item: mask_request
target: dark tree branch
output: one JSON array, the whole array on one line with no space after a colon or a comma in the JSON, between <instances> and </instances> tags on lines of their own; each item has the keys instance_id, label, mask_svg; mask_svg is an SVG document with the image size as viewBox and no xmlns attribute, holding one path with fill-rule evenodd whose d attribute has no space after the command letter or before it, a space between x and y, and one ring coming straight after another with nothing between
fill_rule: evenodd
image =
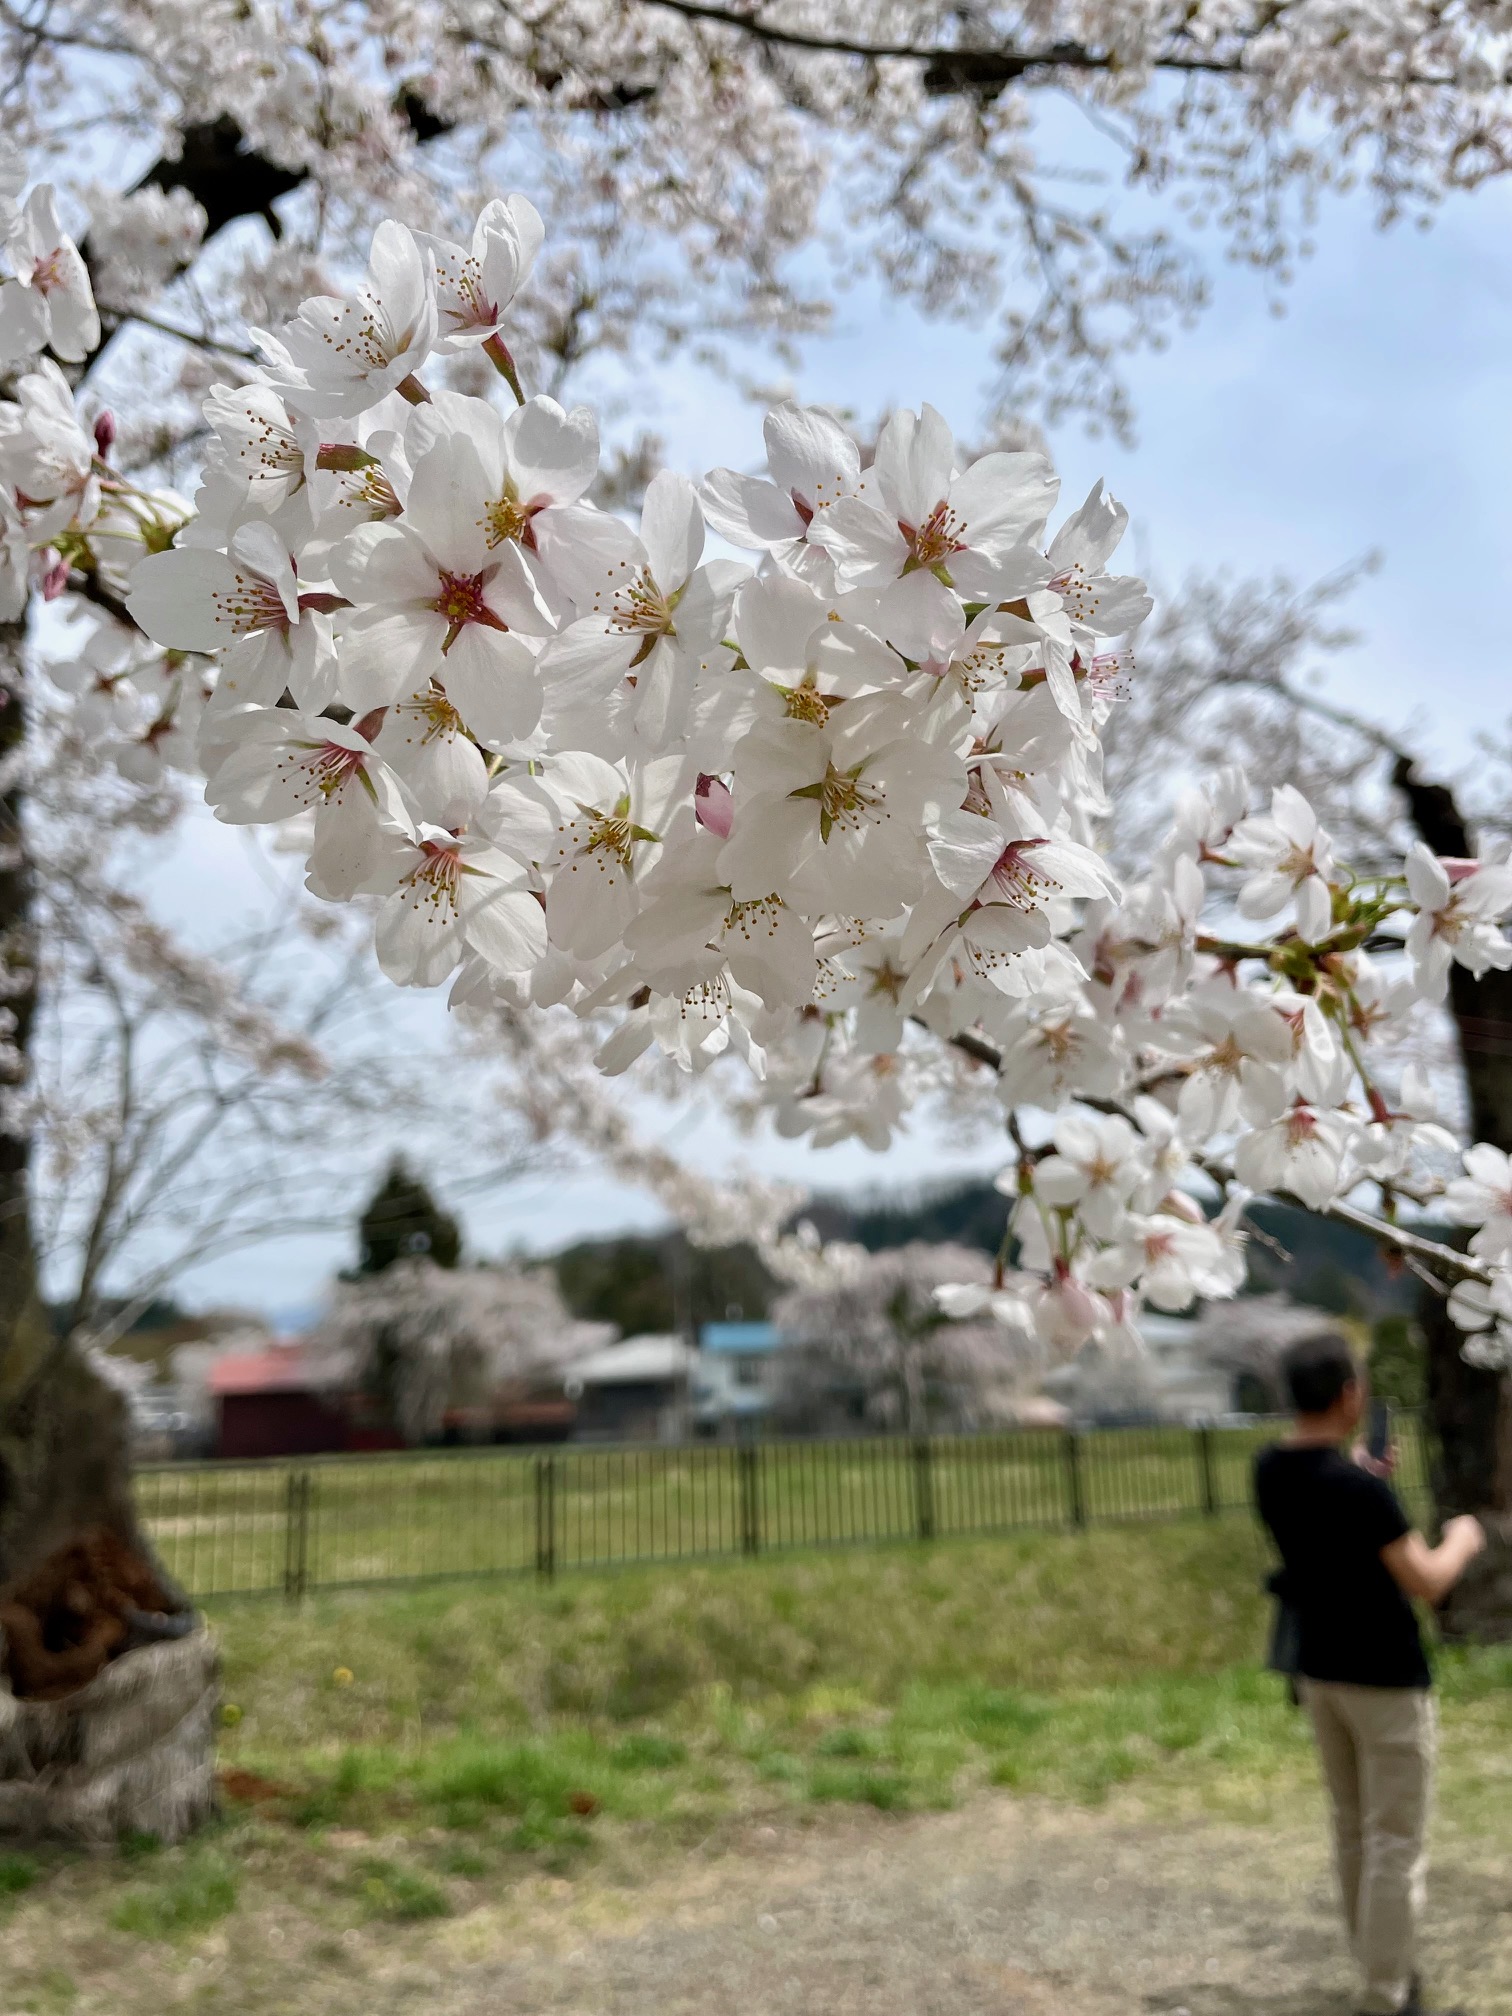
<instances>
[{"instance_id":1,"label":"dark tree branch","mask_svg":"<svg viewBox=\"0 0 1512 2016\"><path fill-rule=\"evenodd\" d=\"M249 146L242 128L228 112L213 120L193 123L182 128L182 145L176 157L161 156L139 179L132 192L151 187L186 190L207 213L206 239L243 217L261 217L276 240L283 232L274 204L304 184L311 172L308 166L284 167ZM395 112L404 120L417 144L425 144L451 131L451 123L433 112L417 88L408 82L400 87L393 102ZM102 349L130 317L131 310L118 314L102 313ZM92 269L94 253L87 237L79 250ZM168 332L190 342L202 340L177 329ZM252 352L236 351L237 355L251 358Z\"/></svg>"},{"instance_id":2,"label":"dark tree branch","mask_svg":"<svg viewBox=\"0 0 1512 2016\"><path fill-rule=\"evenodd\" d=\"M1421 838L1436 855L1448 858L1467 858L1473 851L1469 830L1451 788L1419 778L1413 758L1404 751L1398 751L1393 762L1392 783L1406 798L1410 817Z\"/></svg>"},{"instance_id":3,"label":"dark tree branch","mask_svg":"<svg viewBox=\"0 0 1512 2016\"><path fill-rule=\"evenodd\" d=\"M139 628L124 602L103 585L96 574L76 569L69 574L68 590L103 611L127 629L134 632Z\"/></svg>"},{"instance_id":4,"label":"dark tree branch","mask_svg":"<svg viewBox=\"0 0 1512 2016\"><path fill-rule=\"evenodd\" d=\"M166 192L184 188L206 212L208 238L243 216L261 216L276 239L283 231L273 206L277 199L294 191L307 177L309 170L285 168L249 148L241 128L229 113L183 128L181 150L176 158L162 157L147 170L132 191L154 186Z\"/></svg>"},{"instance_id":5,"label":"dark tree branch","mask_svg":"<svg viewBox=\"0 0 1512 2016\"><path fill-rule=\"evenodd\" d=\"M859 41L840 33L822 34L785 28L764 19L758 11L745 11L704 0L640 0L688 19L727 27L768 46L810 53L847 56L872 61L904 61L924 64L924 90L935 96L968 95L990 98L1033 72L1112 74L1124 66L1116 53L1063 42L1036 49L981 49ZM1242 43L1232 54L1214 55L1174 41L1150 58L1150 69L1168 73L1244 76L1248 46ZM1405 86L1449 87L1457 81L1451 77L1410 72L1389 80Z\"/></svg>"}]
</instances>

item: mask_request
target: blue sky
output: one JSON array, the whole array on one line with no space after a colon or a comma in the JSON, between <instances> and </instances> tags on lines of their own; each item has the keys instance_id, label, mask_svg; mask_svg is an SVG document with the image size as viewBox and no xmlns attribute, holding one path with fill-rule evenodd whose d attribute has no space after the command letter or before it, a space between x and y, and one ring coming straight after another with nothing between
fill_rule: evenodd
<instances>
[{"instance_id":1,"label":"blue sky","mask_svg":"<svg viewBox=\"0 0 1512 2016\"><path fill-rule=\"evenodd\" d=\"M1329 668L1329 691L1401 731L1443 765L1465 764L1476 727L1503 727L1512 707L1497 589L1512 536L1512 489L1506 478L1512 363L1512 193L1498 187L1448 204L1431 231L1376 232L1363 202L1329 204L1279 319L1255 275L1215 262L1215 299L1194 330L1174 334L1169 350L1128 362L1140 436L1133 448L1089 439L1074 421L1051 436L1069 503L1103 475L1133 513L1131 560L1159 582L1174 585L1192 568L1318 577L1375 548L1383 562L1345 611L1363 639ZM865 416L928 398L970 439L994 379L989 331L928 324L891 300L866 292L843 300L833 334L811 346L793 387L803 399L842 404ZM657 1222L655 1206L632 1191L591 1181L526 1185L462 1212L474 1250L544 1249L590 1232ZM673 467L758 464L761 415L726 384L670 367L640 382L639 421L662 435ZM742 1146L747 1162L814 1187L892 1186L995 1164L994 1152L924 1135L880 1157L850 1148L817 1156L789 1143ZM183 1283L188 1298L298 1311L349 1256L342 1240L296 1241L223 1262ZM175 909L213 891L220 905L257 896L235 836L195 821ZM730 1154L725 1128L692 1114L671 1123L681 1151L714 1169Z\"/></svg>"}]
</instances>

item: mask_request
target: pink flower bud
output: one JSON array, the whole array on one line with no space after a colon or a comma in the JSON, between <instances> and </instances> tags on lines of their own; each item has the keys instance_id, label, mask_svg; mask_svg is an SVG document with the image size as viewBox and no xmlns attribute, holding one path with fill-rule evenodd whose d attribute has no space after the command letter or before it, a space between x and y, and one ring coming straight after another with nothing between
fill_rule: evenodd
<instances>
[{"instance_id":1,"label":"pink flower bud","mask_svg":"<svg viewBox=\"0 0 1512 2016\"><path fill-rule=\"evenodd\" d=\"M1072 1276L1062 1260L1055 1263L1055 1279L1044 1291L1035 1310L1035 1329L1042 1341L1066 1356L1072 1356L1106 1321L1106 1306L1099 1297Z\"/></svg>"},{"instance_id":2,"label":"pink flower bud","mask_svg":"<svg viewBox=\"0 0 1512 2016\"><path fill-rule=\"evenodd\" d=\"M50 602L59 598L66 590L71 569L68 560L54 554L49 565L45 563L41 578L41 588L44 600ZM46 563L46 554L42 557Z\"/></svg>"},{"instance_id":3,"label":"pink flower bud","mask_svg":"<svg viewBox=\"0 0 1512 2016\"><path fill-rule=\"evenodd\" d=\"M97 452L102 459L107 459L116 441L118 432L116 420L110 409L104 409L95 418L93 431Z\"/></svg>"},{"instance_id":4,"label":"pink flower bud","mask_svg":"<svg viewBox=\"0 0 1512 2016\"><path fill-rule=\"evenodd\" d=\"M1186 1193L1172 1188L1161 1200L1158 1208L1161 1213L1177 1217L1193 1224L1202 1224L1206 1222L1205 1215L1196 1200Z\"/></svg>"},{"instance_id":5,"label":"pink flower bud","mask_svg":"<svg viewBox=\"0 0 1512 2016\"><path fill-rule=\"evenodd\" d=\"M700 772L695 786L695 809L698 823L721 839L729 838L733 823L733 800L728 787L716 776Z\"/></svg>"}]
</instances>

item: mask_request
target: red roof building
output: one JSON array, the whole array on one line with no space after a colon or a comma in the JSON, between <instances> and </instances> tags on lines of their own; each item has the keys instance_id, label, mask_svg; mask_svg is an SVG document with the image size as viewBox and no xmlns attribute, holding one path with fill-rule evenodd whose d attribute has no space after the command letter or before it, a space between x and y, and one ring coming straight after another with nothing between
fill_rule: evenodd
<instances>
[{"instance_id":1,"label":"red roof building","mask_svg":"<svg viewBox=\"0 0 1512 2016\"><path fill-rule=\"evenodd\" d=\"M334 1395L319 1385L297 1341L249 1353L229 1354L212 1364L208 1381L217 1415L217 1453L220 1457L245 1459L342 1451L353 1446L346 1416Z\"/></svg>"}]
</instances>

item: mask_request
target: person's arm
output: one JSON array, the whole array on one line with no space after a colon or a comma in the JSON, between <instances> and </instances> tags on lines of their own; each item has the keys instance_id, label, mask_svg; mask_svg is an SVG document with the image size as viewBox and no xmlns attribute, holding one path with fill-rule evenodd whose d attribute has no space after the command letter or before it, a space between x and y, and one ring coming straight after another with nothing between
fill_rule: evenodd
<instances>
[{"instance_id":1,"label":"person's arm","mask_svg":"<svg viewBox=\"0 0 1512 2016\"><path fill-rule=\"evenodd\" d=\"M1441 1603L1463 1574L1470 1561L1486 1547L1486 1536L1479 1520L1472 1515L1460 1515L1445 1522L1440 1543L1431 1549L1420 1533L1414 1530L1385 1546L1379 1556L1404 1593L1435 1606Z\"/></svg>"}]
</instances>

